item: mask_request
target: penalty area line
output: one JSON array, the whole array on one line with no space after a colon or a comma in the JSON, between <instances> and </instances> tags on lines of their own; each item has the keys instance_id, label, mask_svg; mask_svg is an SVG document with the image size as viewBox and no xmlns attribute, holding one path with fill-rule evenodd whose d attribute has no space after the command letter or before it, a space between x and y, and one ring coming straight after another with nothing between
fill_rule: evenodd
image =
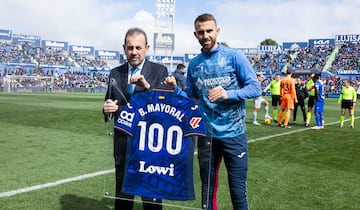
<instances>
[{"instance_id":1,"label":"penalty area line","mask_svg":"<svg viewBox=\"0 0 360 210\"><path fill-rule=\"evenodd\" d=\"M111 170L107 170L91 173L82 175L75 177L65 179L47 183L24 188L14 190L0 193L0 198L5 197L7 197L31 191L38 190L42 189L59 185L66 183L72 182L94 177L103 175L107 174L112 173L116 170L112 169L109 169Z\"/></svg>"}]
</instances>

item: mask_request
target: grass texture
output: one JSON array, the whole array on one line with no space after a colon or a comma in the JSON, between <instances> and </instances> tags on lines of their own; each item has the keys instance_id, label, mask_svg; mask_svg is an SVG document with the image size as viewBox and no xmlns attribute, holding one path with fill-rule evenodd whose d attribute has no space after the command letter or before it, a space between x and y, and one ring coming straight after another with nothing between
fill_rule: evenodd
<instances>
[{"instance_id":1,"label":"grass texture","mask_svg":"<svg viewBox=\"0 0 360 210\"><path fill-rule=\"evenodd\" d=\"M248 197L250 209L255 210L352 209L360 209L359 197L360 193L360 125L356 117L354 130L350 128L350 122L345 122L344 128L339 128L340 109L336 99L326 99L325 110L325 130L314 130L303 127L300 113L298 113L298 123L290 129L279 128L276 124L255 126L251 123L253 100L247 101L247 121L249 148ZM111 125L105 123L101 112L103 103L104 94L78 93L60 94L8 93L0 93L0 195L4 193L71 178L106 170L113 169L112 149L111 140L107 135ZM113 209L113 200L105 197L104 192L113 193L113 173L110 173L39 189L7 196L0 197L0 209L15 210L21 209L34 210L52 210L85 209L108 210ZM187 207L200 208L200 184L196 156L194 156L194 175L197 201L188 202L163 202L170 205L164 206L164 210L181 209ZM222 165L218 194L218 205L221 210L232 209L228 187L225 166ZM258 113L259 122L262 122L263 110ZM136 202L134 209L142 209L141 204ZM356 108L355 117L359 115L358 108Z\"/></svg>"}]
</instances>

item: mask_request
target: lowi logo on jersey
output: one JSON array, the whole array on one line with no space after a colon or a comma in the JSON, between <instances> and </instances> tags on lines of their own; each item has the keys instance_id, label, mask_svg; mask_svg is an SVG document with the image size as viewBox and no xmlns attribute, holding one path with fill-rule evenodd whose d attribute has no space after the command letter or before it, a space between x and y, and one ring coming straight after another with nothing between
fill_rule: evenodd
<instances>
[{"instance_id":1,"label":"lowi logo on jersey","mask_svg":"<svg viewBox=\"0 0 360 210\"><path fill-rule=\"evenodd\" d=\"M194 129L198 128L200 123L202 119L201 117L193 117L192 119L191 117L190 123L189 123L193 129Z\"/></svg>"},{"instance_id":2,"label":"lowi logo on jersey","mask_svg":"<svg viewBox=\"0 0 360 210\"><path fill-rule=\"evenodd\" d=\"M140 164L139 171L141 173L155 174L169 176L173 177L174 175L174 164L170 164L169 167L162 166L150 165L146 165L146 162L144 161L139 161L139 166Z\"/></svg>"}]
</instances>

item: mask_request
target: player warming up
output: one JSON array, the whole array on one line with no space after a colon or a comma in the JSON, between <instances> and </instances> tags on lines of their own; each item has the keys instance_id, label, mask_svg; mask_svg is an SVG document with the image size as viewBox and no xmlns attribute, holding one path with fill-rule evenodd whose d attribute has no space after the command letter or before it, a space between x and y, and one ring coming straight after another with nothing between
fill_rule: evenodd
<instances>
[{"instance_id":1,"label":"player warming up","mask_svg":"<svg viewBox=\"0 0 360 210\"><path fill-rule=\"evenodd\" d=\"M205 13L197 17L194 22L195 30L194 34L202 47L201 53L192 59L189 64L187 71L186 87L183 93L178 86L176 89L181 94L186 94L190 97L198 100L201 112L206 124L206 137L199 137L198 142L198 155L201 183L201 189L202 209L211 210L217 210L217 194L220 164L223 158L225 163L228 176L229 189L233 208L233 210L248 210L246 179L247 181L248 159L248 151L245 114L246 112L245 100L252 99L261 95L261 88L254 71L249 61L241 51L221 45L216 39L220 31L213 15ZM176 86L176 81L174 77L168 77L164 83L172 87Z\"/></svg>"},{"instance_id":2,"label":"player warming up","mask_svg":"<svg viewBox=\"0 0 360 210\"><path fill-rule=\"evenodd\" d=\"M324 123L323 115L325 98L324 87L319 75L317 74L313 76L314 83L315 99L315 114L316 126L312 127L312 129L323 129L324 127L323 121Z\"/></svg>"},{"instance_id":3,"label":"player warming up","mask_svg":"<svg viewBox=\"0 0 360 210\"><path fill-rule=\"evenodd\" d=\"M347 108L348 110L351 124L350 125L351 128L354 128L354 112L355 104L357 99L357 95L355 89L350 85L350 81L349 80L345 80L345 86L342 88L338 102L341 106L341 110L340 123L339 127L342 128L344 124L345 118L345 114Z\"/></svg>"},{"instance_id":4,"label":"player warming up","mask_svg":"<svg viewBox=\"0 0 360 210\"><path fill-rule=\"evenodd\" d=\"M269 119L272 120L268 113L269 111L269 103L264 97L260 96L254 99L253 123L255 125L259 125L261 124L257 122L257 116L259 109L260 111L261 105L264 105L265 115L265 119ZM257 77L260 83L263 79L263 75L261 73L257 73Z\"/></svg>"},{"instance_id":5,"label":"player warming up","mask_svg":"<svg viewBox=\"0 0 360 210\"><path fill-rule=\"evenodd\" d=\"M292 74L290 70L286 70L286 76L281 80L280 85L281 106L281 110L278 117L278 125L281 127L287 128L291 128L292 127L288 125L290 118L291 114L291 110L295 109L294 108L294 102L297 103L296 93L295 88L294 79L290 77ZM282 123L283 115L285 112L285 117L283 125Z\"/></svg>"}]
</instances>

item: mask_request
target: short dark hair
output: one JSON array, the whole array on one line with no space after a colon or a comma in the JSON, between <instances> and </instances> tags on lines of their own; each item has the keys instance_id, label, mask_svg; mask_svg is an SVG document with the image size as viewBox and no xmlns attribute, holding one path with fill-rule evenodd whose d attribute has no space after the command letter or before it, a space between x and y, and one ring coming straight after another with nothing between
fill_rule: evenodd
<instances>
[{"instance_id":1,"label":"short dark hair","mask_svg":"<svg viewBox=\"0 0 360 210\"><path fill-rule=\"evenodd\" d=\"M132 28L128 29L128 31L126 33L124 40L124 44L125 46L128 36L129 36L133 35L137 33L143 34L145 38L145 44L148 45L148 41L147 36L144 30L141 29L137 27Z\"/></svg>"},{"instance_id":2,"label":"short dark hair","mask_svg":"<svg viewBox=\"0 0 360 210\"><path fill-rule=\"evenodd\" d=\"M320 75L319 74L315 74L313 78L315 80L319 80L320 79Z\"/></svg>"},{"instance_id":3,"label":"short dark hair","mask_svg":"<svg viewBox=\"0 0 360 210\"><path fill-rule=\"evenodd\" d=\"M178 64L176 68L179 69L184 69L185 67L185 65L183 64Z\"/></svg>"},{"instance_id":4,"label":"short dark hair","mask_svg":"<svg viewBox=\"0 0 360 210\"><path fill-rule=\"evenodd\" d=\"M203 22L212 21L216 22L215 23L216 26L217 24L215 17L211 14L207 13L205 13L200 15L195 19L194 24L195 28L196 27L196 23L199 22Z\"/></svg>"}]
</instances>

